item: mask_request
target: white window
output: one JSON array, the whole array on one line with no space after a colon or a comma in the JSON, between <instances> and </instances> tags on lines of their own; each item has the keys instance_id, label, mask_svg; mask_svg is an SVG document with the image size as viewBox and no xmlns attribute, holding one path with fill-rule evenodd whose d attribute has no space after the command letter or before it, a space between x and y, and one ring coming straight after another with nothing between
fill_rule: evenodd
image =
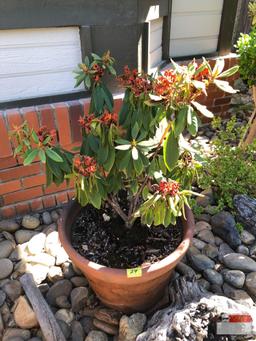
<instances>
[{"instance_id":1,"label":"white window","mask_svg":"<svg viewBox=\"0 0 256 341\"><path fill-rule=\"evenodd\" d=\"M217 51L218 38L220 29L221 17L222 14L223 0L172 0L171 32L170 49L170 57L174 57L194 55L212 53Z\"/></svg>"},{"instance_id":2,"label":"white window","mask_svg":"<svg viewBox=\"0 0 256 341\"><path fill-rule=\"evenodd\" d=\"M77 64L81 62L81 49L79 31L78 27L67 27L63 28L24 29L12 30L0 30L0 102L39 97L43 96L70 93L79 90L74 88L75 83L73 71Z\"/></svg>"}]
</instances>

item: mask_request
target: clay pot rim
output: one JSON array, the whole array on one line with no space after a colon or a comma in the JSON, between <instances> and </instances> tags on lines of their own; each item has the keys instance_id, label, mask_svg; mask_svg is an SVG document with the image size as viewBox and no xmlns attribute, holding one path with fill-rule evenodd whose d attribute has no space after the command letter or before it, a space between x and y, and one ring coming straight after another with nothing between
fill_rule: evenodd
<instances>
[{"instance_id":1,"label":"clay pot rim","mask_svg":"<svg viewBox=\"0 0 256 341\"><path fill-rule=\"evenodd\" d=\"M73 247L68 237L67 232L65 227L69 218L70 213L78 212L78 207L80 206L75 200L71 200L71 201L64 209L63 215L59 218L58 223L58 227L59 237L62 245L71 259L76 259L76 261L84 266L88 267L92 271L98 276L104 276L109 277L109 275L117 277L121 279L127 280L127 269L112 268L102 265L96 263L87 259L79 254ZM159 274L171 265L176 264L183 258L190 245L191 241L193 237L194 223L194 219L193 214L190 208L187 205L185 208L186 219L182 218L182 222L184 229L184 236L182 241L176 249L170 254L161 260L153 264L149 263L144 263L141 265L142 271L142 276L137 278L129 278L135 280L154 275L159 272Z\"/></svg>"}]
</instances>

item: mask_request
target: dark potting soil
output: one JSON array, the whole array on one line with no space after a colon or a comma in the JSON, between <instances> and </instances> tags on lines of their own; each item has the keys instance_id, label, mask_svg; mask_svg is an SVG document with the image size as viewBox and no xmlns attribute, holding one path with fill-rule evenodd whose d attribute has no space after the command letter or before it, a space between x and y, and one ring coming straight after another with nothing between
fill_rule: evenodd
<instances>
[{"instance_id":1,"label":"dark potting soil","mask_svg":"<svg viewBox=\"0 0 256 341\"><path fill-rule=\"evenodd\" d=\"M166 228L164 226L152 227L141 225L138 219L131 229L126 229L123 222L120 217L115 217L110 209L105 209L98 210L90 205L88 205L82 209L74 222L72 228L72 234L71 238L72 244L79 254L83 256L89 260L99 264L114 268L131 268L139 266L143 263L153 263L162 259L174 251L181 242L183 237L183 231L181 222L178 222L177 225ZM104 221L103 214L108 216L109 221Z\"/></svg>"}]
</instances>

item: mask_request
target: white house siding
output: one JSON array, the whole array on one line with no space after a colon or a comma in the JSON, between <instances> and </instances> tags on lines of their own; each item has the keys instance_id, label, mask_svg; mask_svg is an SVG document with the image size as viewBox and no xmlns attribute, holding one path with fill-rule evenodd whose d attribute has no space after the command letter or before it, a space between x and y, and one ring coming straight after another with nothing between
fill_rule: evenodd
<instances>
[{"instance_id":1,"label":"white house siding","mask_svg":"<svg viewBox=\"0 0 256 341\"><path fill-rule=\"evenodd\" d=\"M218 39L223 5L223 0L172 0L171 32L170 49L170 57L174 57L203 54L212 53L217 50Z\"/></svg>"},{"instance_id":2,"label":"white house siding","mask_svg":"<svg viewBox=\"0 0 256 341\"><path fill-rule=\"evenodd\" d=\"M74 74L71 73L81 60L81 51L79 31L78 27L66 27L64 28L23 29L13 30L0 30L0 102L30 98L51 95L63 94L78 91L74 86Z\"/></svg>"},{"instance_id":3,"label":"white house siding","mask_svg":"<svg viewBox=\"0 0 256 341\"><path fill-rule=\"evenodd\" d=\"M162 39L163 23L163 19L161 16L160 18L149 21L149 69L153 68L161 63L162 59Z\"/></svg>"}]
</instances>

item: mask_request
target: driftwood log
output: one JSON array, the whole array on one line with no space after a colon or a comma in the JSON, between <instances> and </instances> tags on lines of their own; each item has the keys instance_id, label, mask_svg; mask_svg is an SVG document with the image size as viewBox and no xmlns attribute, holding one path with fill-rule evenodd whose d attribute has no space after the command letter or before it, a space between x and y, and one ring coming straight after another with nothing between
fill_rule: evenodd
<instances>
[{"instance_id":1,"label":"driftwood log","mask_svg":"<svg viewBox=\"0 0 256 341\"><path fill-rule=\"evenodd\" d=\"M255 318L256 316L256 307L250 308L237 303L227 297L215 295L206 291L202 291L195 278L189 279L184 277L180 277L171 284L170 293L172 303L169 307L155 313L152 318L148 321L147 328L143 333L137 336L136 341L191 341L230 340L229 337L222 336L219 339L216 333L216 321L223 313L230 314L249 314ZM256 319L254 322L254 336L249 340L253 340L256 335Z\"/></svg>"},{"instance_id":2,"label":"driftwood log","mask_svg":"<svg viewBox=\"0 0 256 341\"><path fill-rule=\"evenodd\" d=\"M25 274L19 279L22 285L26 295L30 302L35 313L43 334L46 341L66 341L66 340L52 312L40 291L36 286L31 274Z\"/></svg>"}]
</instances>

